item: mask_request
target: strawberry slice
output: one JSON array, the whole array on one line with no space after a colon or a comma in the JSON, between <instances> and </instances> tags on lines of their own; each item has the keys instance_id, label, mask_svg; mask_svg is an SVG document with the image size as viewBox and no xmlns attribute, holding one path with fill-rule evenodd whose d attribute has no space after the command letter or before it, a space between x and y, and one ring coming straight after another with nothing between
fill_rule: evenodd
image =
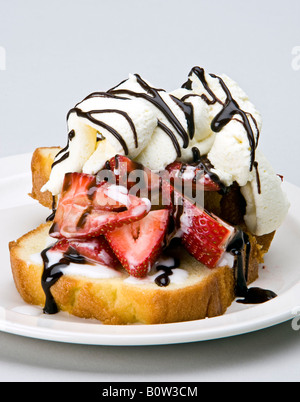
<instances>
[{"instance_id":1,"label":"strawberry slice","mask_svg":"<svg viewBox=\"0 0 300 402\"><path fill-rule=\"evenodd\" d=\"M83 238L96 237L103 234L107 231L138 220L146 216L151 207L150 200L143 198L139 198L129 194L126 188L104 182L97 183L95 176L79 173L67 173L65 177L62 194L58 204L54 221L49 233L52 237L59 238Z\"/></svg>"},{"instance_id":2,"label":"strawberry slice","mask_svg":"<svg viewBox=\"0 0 300 402\"><path fill-rule=\"evenodd\" d=\"M189 164L176 161L167 166L166 169L170 175L170 180L172 184L176 187L182 186L182 181L186 185L190 185L194 187L199 186L205 191L220 191L222 186L222 185L215 174L209 173L206 170L203 163L198 165L194 164Z\"/></svg>"},{"instance_id":3,"label":"strawberry slice","mask_svg":"<svg viewBox=\"0 0 300 402\"><path fill-rule=\"evenodd\" d=\"M200 262L210 268L214 268L216 267L233 235L234 235L235 229L231 226L214 215L193 204L186 199L182 199L181 216L176 218L181 222L182 240L182 244L190 254Z\"/></svg>"},{"instance_id":4,"label":"strawberry slice","mask_svg":"<svg viewBox=\"0 0 300 402\"><path fill-rule=\"evenodd\" d=\"M144 168L143 165L133 161L127 157L122 155L117 154L112 158L106 162L105 169L111 170L114 174L116 178L116 183L120 185L124 186L128 189L133 186L136 182L129 178L132 172L139 171L144 172Z\"/></svg>"},{"instance_id":5,"label":"strawberry slice","mask_svg":"<svg viewBox=\"0 0 300 402\"><path fill-rule=\"evenodd\" d=\"M144 218L138 221L106 233L105 236L111 247L114 252L123 266L131 276L139 278L146 276L149 271L161 252L164 244L164 240L167 232L169 220L169 210L161 209L162 210L152 211Z\"/></svg>"},{"instance_id":6,"label":"strawberry slice","mask_svg":"<svg viewBox=\"0 0 300 402\"><path fill-rule=\"evenodd\" d=\"M110 159L106 164L105 169L109 169L113 171L115 175L116 179L116 183L126 187L129 190L138 184L140 191L144 192L148 190L148 194L150 194L150 191L155 191L159 190L160 186L161 180L158 175L153 172L148 168L137 162L133 161L127 157L122 155L117 155ZM137 194L132 195L138 195L141 193L137 192Z\"/></svg>"},{"instance_id":7,"label":"strawberry slice","mask_svg":"<svg viewBox=\"0 0 300 402\"><path fill-rule=\"evenodd\" d=\"M92 197L93 191L96 185L96 177L93 175L84 174L80 173L67 173L64 179L62 191L59 203L65 205L72 203L79 205L85 206L90 203L90 197Z\"/></svg>"},{"instance_id":8,"label":"strawberry slice","mask_svg":"<svg viewBox=\"0 0 300 402\"><path fill-rule=\"evenodd\" d=\"M65 253L71 248L76 250L80 255L84 257L89 261L104 265L109 267L116 268L119 264L118 260L114 254L105 238L102 236L98 237L87 240L73 240L63 239L58 241L51 249L51 251L59 251Z\"/></svg>"},{"instance_id":9,"label":"strawberry slice","mask_svg":"<svg viewBox=\"0 0 300 402\"><path fill-rule=\"evenodd\" d=\"M117 155L108 161L107 161L103 170L108 169L114 173L116 183L127 188L130 194L139 197L146 197L151 200L152 209L159 209L172 208L172 205L170 197L170 192L168 186L168 181L169 177L165 177L167 172L165 171L158 174L145 167L141 164L134 161L123 155ZM101 175L104 176L100 171Z\"/></svg>"}]
</instances>

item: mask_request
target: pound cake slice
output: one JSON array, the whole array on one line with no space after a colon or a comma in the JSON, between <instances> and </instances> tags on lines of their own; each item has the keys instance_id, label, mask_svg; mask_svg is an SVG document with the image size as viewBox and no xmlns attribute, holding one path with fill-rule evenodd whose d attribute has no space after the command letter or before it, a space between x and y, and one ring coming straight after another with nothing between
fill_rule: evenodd
<instances>
[{"instance_id":1,"label":"pound cake slice","mask_svg":"<svg viewBox=\"0 0 300 402\"><path fill-rule=\"evenodd\" d=\"M235 298L235 271L231 267L225 266L211 270L200 263L181 247L177 248L176 254L181 260L178 275L175 269L173 275L179 277L167 287L160 287L151 279L132 279L120 265L115 272L103 274L104 278L94 277L89 271L89 267L82 266L81 273L67 272L52 286L51 292L59 309L81 318L95 318L106 324L128 324L132 323L155 324L193 320L222 315ZM15 242L10 243L11 264L14 279L17 289L25 302L43 307L45 303L45 295L41 283L44 267L40 254L49 244L49 230L52 223L49 222L28 233ZM262 259L263 252L253 236L251 242L252 250L249 263L249 277L257 276L258 262ZM147 277L158 276L154 268Z\"/></svg>"},{"instance_id":2,"label":"pound cake slice","mask_svg":"<svg viewBox=\"0 0 300 402\"><path fill-rule=\"evenodd\" d=\"M52 208L53 202L53 198L52 194L48 191L42 192L41 189L45 184L48 180L51 172L51 168L53 163L56 156L61 150L59 147L38 147L34 152L32 156L31 164L32 180L32 191L29 195L34 199L38 200L40 204L48 208Z\"/></svg>"}]
</instances>

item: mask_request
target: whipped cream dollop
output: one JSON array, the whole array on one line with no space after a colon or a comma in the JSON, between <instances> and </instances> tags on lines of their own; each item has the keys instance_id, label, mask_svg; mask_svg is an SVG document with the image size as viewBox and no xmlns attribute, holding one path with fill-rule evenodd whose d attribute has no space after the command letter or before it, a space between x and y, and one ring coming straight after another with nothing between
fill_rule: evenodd
<instances>
[{"instance_id":1,"label":"whipped cream dollop","mask_svg":"<svg viewBox=\"0 0 300 402\"><path fill-rule=\"evenodd\" d=\"M252 178L245 184L247 185L241 187L241 192L246 201L246 215L244 216L245 222L250 231L258 235L263 235L267 233L270 233L279 227L283 221L290 205L286 195L281 188L282 180L274 171L270 163L260 150L257 150L256 155L256 162L259 169L259 174L252 172Z\"/></svg>"},{"instance_id":2,"label":"whipped cream dollop","mask_svg":"<svg viewBox=\"0 0 300 402\"><path fill-rule=\"evenodd\" d=\"M55 158L49 180L41 190L48 190L54 195L61 193L65 172L80 172L95 174L104 167L106 161L117 154L125 155L153 170L163 170L168 165L176 160L190 163L193 159L193 151L196 147L201 156L207 156L212 166L212 170L226 187L238 182L247 205L246 210L245 221L252 233L259 235L270 233L278 228L287 214L289 203L281 187L281 181L264 156L257 148L262 122L260 114L244 92L235 81L225 75L208 74L201 67L194 67L189 74L188 79L180 88L170 92L155 87L137 74L130 74L129 78L107 91L92 93L70 110L67 117L68 131L68 144Z\"/></svg>"}]
</instances>

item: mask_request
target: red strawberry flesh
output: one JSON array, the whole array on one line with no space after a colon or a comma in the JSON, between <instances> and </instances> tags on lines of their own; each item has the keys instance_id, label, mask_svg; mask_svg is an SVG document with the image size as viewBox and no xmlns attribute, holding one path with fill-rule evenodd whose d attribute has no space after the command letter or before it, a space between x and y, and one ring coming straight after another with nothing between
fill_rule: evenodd
<instances>
[{"instance_id":1,"label":"red strawberry flesh","mask_svg":"<svg viewBox=\"0 0 300 402\"><path fill-rule=\"evenodd\" d=\"M198 207L185 199L183 201L183 211L180 218L182 234L182 244L191 255L203 264L211 268L215 268L226 250L228 244L234 233L234 228L217 217Z\"/></svg>"},{"instance_id":2,"label":"red strawberry flesh","mask_svg":"<svg viewBox=\"0 0 300 402\"><path fill-rule=\"evenodd\" d=\"M170 176L171 183L173 183L175 187L182 186L183 181L185 185L189 185L194 187L199 186L205 191L218 191L221 189L220 185L221 184L211 178L217 176L211 175L204 171L202 166L198 166L194 164L190 164L179 162L174 162L165 168L169 172Z\"/></svg>"},{"instance_id":3,"label":"red strawberry flesh","mask_svg":"<svg viewBox=\"0 0 300 402\"><path fill-rule=\"evenodd\" d=\"M63 189L58 205L52 228L50 230L50 236L57 238L83 238L96 237L103 234L107 231L128 223L136 221L146 216L151 207L150 200L136 197L127 193L127 189L120 186L113 185L103 182L97 184L95 176L79 173L67 173L65 177Z\"/></svg>"},{"instance_id":4,"label":"red strawberry flesh","mask_svg":"<svg viewBox=\"0 0 300 402\"><path fill-rule=\"evenodd\" d=\"M200 177L197 183L206 191L217 191L221 188L198 166L182 164L181 162L175 162L167 167L171 180L171 184L168 177L161 176L124 156L118 155L106 163L106 167L115 173L117 186L104 181L99 182L97 176L80 173L70 173L66 174L62 192L53 225L50 231L52 237L67 239L79 253L95 261L99 260L98 252L97 239L104 239L103 234L107 240L105 249L113 252L130 275L137 277L144 277L161 253L171 223L181 231L182 244L198 261L211 268L217 266L234 232L234 228L208 212L203 208L193 204L176 186L176 180L183 180L194 184L194 178ZM137 169L143 172L148 191L156 191L160 199L167 200L168 204L158 202L157 206L151 205L149 200L132 195L130 191L133 187L133 182L127 179ZM184 201L182 208L172 204L180 200ZM125 180L126 187L120 185ZM151 188L155 182L155 189Z\"/></svg>"},{"instance_id":5,"label":"red strawberry flesh","mask_svg":"<svg viewBox=\"0 0 300 402\"><path fill-rule=\"evenodd\" d=\"M87 240L71 240L63 239L58 241L51 249L51 251L58 251L64 253L68 251L70 247L76 250L80 255L84 257L89 261L97 263L103 265L115 268L120 264L110 247L106 240L103 236L98 237Z\"/></svg>"},{"instance_id":6,"label":"red strawberry flesh","mask_svg":"<svg viewBox=\"0 0 300 402\"><path fill-rule=\"evenodd\" d=\"M106 233L105 236L114 252L123 266L131 276L139 278L145 277L161 253L163 248L165 237L167 232L169 220L169 211L165 209L162 210L152 211L145 217L138 221Z\"/></svg>"}]
</instances>

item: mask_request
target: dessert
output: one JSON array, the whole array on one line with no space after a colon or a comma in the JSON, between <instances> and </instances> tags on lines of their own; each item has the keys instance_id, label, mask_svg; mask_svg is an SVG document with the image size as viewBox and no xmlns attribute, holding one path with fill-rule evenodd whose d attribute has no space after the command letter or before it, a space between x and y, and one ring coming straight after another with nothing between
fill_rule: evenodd
<instances>
[{"instance_id":1,"label":"dessert","mask_svg":"<svg viewBox=\"0 0 300 402\"><path fill-rule=\"evenodd\" d=\"M85 318L95 318L106 324L162 323L200 319L223 314L236 297L243 303L262 303L276 296L272 291L247 286L258 277L259 268L276 232L287 214L289 203L281 187L281 177L276 174L258 146L262 121L259 113L239 86L227 76L206 73L203 68L194 66L183 86L171 92L155 87L136 74L105 92L94 92L77 104L67 114L68 138L66 147L39 148L34 152L32 160L32 197L53 211L47 221L10 244L12 271L17 289L26 302L43 306L45 313L52 314L60 310Z\"/></svg>"}]
</instances>

